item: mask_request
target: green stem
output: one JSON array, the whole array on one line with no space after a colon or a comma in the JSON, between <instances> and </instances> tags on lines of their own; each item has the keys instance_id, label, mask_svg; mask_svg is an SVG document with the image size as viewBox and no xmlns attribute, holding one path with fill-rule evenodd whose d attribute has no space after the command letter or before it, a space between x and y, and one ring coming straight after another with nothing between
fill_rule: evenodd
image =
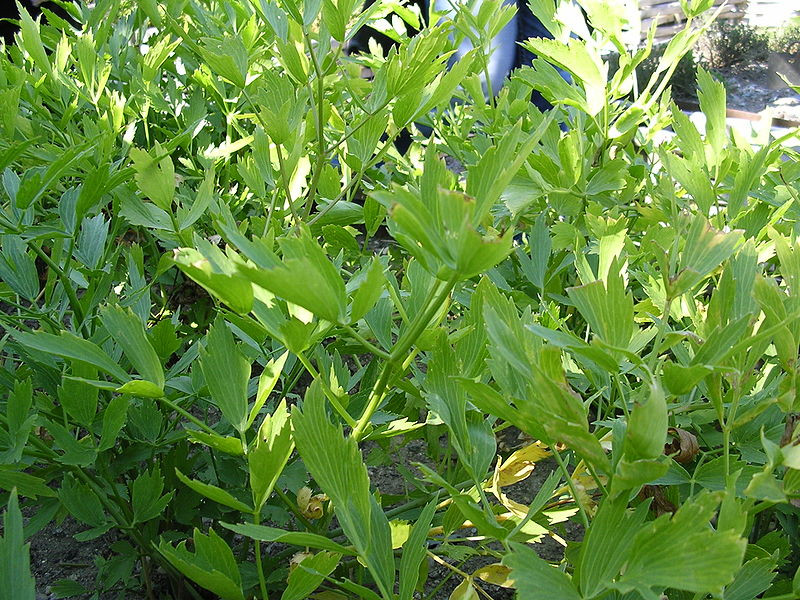
<instances>
[{"instance_id":1,"label":"green stem","mask_svg":"<svg viewBox=\"0 0 800 600\"><path fill-rule=\"evenodd\" d=\"M584 508L579 499L578 493L573 480L559 452L555 447L555 444L548 444L553 451L553 455L567 481L569 487L579 511L584 527L588 529L589 525L589 520Z\"/></svg>"},{"instance_id":2,"label":"green stem","mask_svg":"<svg viewBox=\"0 0 800 600\"><path fill-rule=\"evenodd\" d=\"M281 178L281 182L291 214L296 225L300 222L292 201L283 155L280 145L275 142L275 148L279 163L279 167ZM253 109L253 114L265 132L269 130L258 111L256 110L256 106L246 89L242 87L242 93Z\"/></svg>"},{"instance_id":3,"label":"green stem","mask_svg":"<svg viewBox=\"0 0 800 600\"><path fill-rule=\"evenodd\" d=\"M26 243L48 267L56 273L61 282L67 296L75 317L76 330L79 326L84 326L84 313L67 273L58 265L40 248L31 240Z\"/></svg>"},{"instance_id":4,"label":"green stem","mask_svg":"<svg viewBox=\"0 0 800 600\"><path fill-rule=\"evenodd\" d=\"M216 431L215 431L205 423L192 415L187 411L165 397L163 396L158 399L171 409L181 415L207 433L214 435L218 435Z\"/></svg>"},{"instance_id":5,"label":"green stem","mask_svg":"<svg viewBox=\"0 0 800 600\"><path fill-rule=\"evenodd\" d=\"M367 405L357 423L354 427L351 435L356 441L360 441L371 418L385 396L386 389L397 364L402 361L404 356L429 324L431 320L440 309L449 296L458 278L454 277L446 282L441 282L433 288L433 297L428 299L423 309L418 312L405 334L400 337L394 346L390 356L383 368L381 374L372 391ZM438 288L438 292L434 291Z\"/></svg>"},{"instance_id":6,"label":"green stem","mask_svg":"<svg viewBox=\"0 0 800 600\"><path fill-rule=\"evenodd\" d=\"M256 566L259 580L259 584L262 598L262 600L268 600L268 593L263 569L261 551L261 540L255 539L254 549ZM255 525L260 525L260 510L258 510L253 513L253 521Z\"/></svg>"},{"instance_id":7,"label":"green stem","mask_svg":"<svg viewBox=\"0 0 800 600\"><path fill-rule=\"evenodd\" d=\"M347 196L351 190L357 187L367 169L381 160L388 151L397 135L399 135L399 131L386 140L380 151L369 161L363 164L356 176L352 178L345 188L341 191L339 195L329 203L308 222L308 225L312 225L330 211L336 204Z\"/></svg>"},{"instance_id":8,"label":"green stem","mask_svg":"<svg viewBox=\"0 0 800 600\"><path fill-rule=\"evenodd\" d=\"M395 365L393 361L390 360L385 363L379 378L372 390L368 404L358 421L352 429L352 437L358 442L361 438L366 427L375 411L384 397L384 393L386 389Z\"/></svg>"},{"instance_id":9,"label":"green stem","mask_svg":"<svg viewBox=\"0 0 800 600\"><path fill-rule=\"evenodd\" d=\"M433 298L425 304L425 308L418 313L405 333L400 336L395 345L391 354L393 360L399 360L411 347L417 340L422 333L428 326L431 320L440 309L449 296L457 281L457 277L453 276L449 281L439 283L438 289L433 288Z\"/></svg>"},{"instance_id":10,"label":"green stem","mask_svg":"<svg viewBox=\"0 0 800 600\"><path fill-rule=\"evenodd\" d=\"M648 367L651 372L654 372L660 349L666 334L666 329L671 309L673 298L670 296L667 297L662 315L659 321L656 338L650 355Z\"/></svg>"},{"instance_id":11,"label":"green stem","mask_svg":"<svg viewBox=\"0 0 800 600\"><path fill-rule=\"evenodd\" d=\"M307 45L316 77L317 89L316 108L312 104L317 130L317 155L311 182L307 191L307 199L305 209L305 219L309 219L317 188L327 154L324 136L324 76L308 32L304 29L303 34ZM314 96L310 80L307 85L313 102ZM337 51L337 57L340 50L341 46Z\"/></svg>"},{"instance_id":12,"label":"green stem","mask_svg":"<svg viewBox=\"0 0 800 600\"><path fill-rule=\"evenodd\" d=\"M300 222L299 218L295 210L290 191L283 154L279 145L276 143L276 153L278 158L282 184L286 198L286 200L293 218L295 224L299 224Z\"/></svg>"},{"instance_id":13,"label":"green stem","mask_svg":"<svg viewBox=\"0 0 800 600\"><path fill-rule=\"evenodd\" d=\"M356 331L353 327L347 325L343 327L350 335L352 337L373 354L385 360L389 360L391 357L389 353L379 348L367 340Z\"/></svg>"},{"instance_id":14,"label":"green stem","mask_svg":"<svg viewBox=\"0 0 800 600\"><path fill-rule=\"evenodd\" d=\"M354 427L356 423L352 417L342 405L337 397L330 388L326 381L320 375L310 362L307 357L301 353L296 353L298 358L309 373L315 380L319 382L326 397L340 415L350 427Z\"/></svg>"},{"instance_id":15,"label":"green stem","mask_svg":"<svg viewBox=\"0 0 800 600\"><path fill-rule=\"evenodd\" d=\"M305 526L308 531L316 532L316 529L312 523L305 517L297 506L285 492L278 487L274 487L274 491L279 498L287 507L298 520L300 522Z\"/></svg>"}]
</instances>

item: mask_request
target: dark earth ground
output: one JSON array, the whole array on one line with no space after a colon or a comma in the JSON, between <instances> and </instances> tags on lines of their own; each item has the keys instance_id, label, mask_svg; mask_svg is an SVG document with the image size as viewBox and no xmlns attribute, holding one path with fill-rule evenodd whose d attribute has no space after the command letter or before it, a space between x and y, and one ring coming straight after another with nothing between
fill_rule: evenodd
<instances>
[{"instance_id":1,"label":"dark earth ground","mask_svg":"<svg viewBox=\"0 0 800 600\"><path fill-rule=\"evenodd\" d=\"M88 542L78 542L72 538L85 528L68 517L61 522L48 525L31 539L31 567L37 583L37 600L50 600L58 597L53 594L52 585L60 579L71 579L92 590L97 570L94 562L96 556L111 557L111 546L116 540L115 535L109 534ZM721 71L728 88L728 107L749 112L760 112L769 107L774 117L800 121L800 95L790 89L772 90L768 88L768 76L765 64L754 64L745 68L739 67L734 70ZM531 500L553 467L552 463L545 462L539 465L531 477L516 485L510 493L515 500L525 503ZM391 466L369 468L372 483L385 494L401 492L402 479ZM416 462L427 462L422 443L412 442L395 454L401 464L408 466ZM535 547L542 557L555 561L563 555L563 548L551 538L546 538ZM428 592L450 574L450 570L431 561ZM426 596L425 600L444 600L461 581L461 577L451 577L434 596ZM481 565L496 562L492 557L478 557L469 558L460 568L469 574ZM513 598L511 591L487 584L481 584L494 600L504 600ZM578 539L581 534L580 527L569 523L562 535L567 539ZM125 592L121 598L128 600L145 600L144 593ZM107 594L98 600L117 600L118 594Z\"/></svg>"}]
</instances>

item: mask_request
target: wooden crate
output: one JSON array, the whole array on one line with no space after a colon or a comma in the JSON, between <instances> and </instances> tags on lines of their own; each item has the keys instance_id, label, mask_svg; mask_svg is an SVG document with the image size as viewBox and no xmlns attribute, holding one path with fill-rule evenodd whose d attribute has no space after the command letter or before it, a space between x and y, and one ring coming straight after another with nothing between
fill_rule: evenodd
<instances>
[{"instance_id":1,"label":"wooden crate","mask_svg":"<svg viewBox=\"0 0 800 600\"><path fill-rule=\"evenodd\" d=\"M746 12L747 19L750 24L758 26L777 27L781 26L787 23L790 19L800 17L800 3L796 0L749 0Z\"/></svg>"},{"instance_id":2,"label":"wooden crate","mask_svg":"<svg viewBox=\"0 0 800 600\"><path fill-rule=\"evenodd\" d=\"M654 20L657 24L655 43L663 43L668 41L685 26L685 17L681 7L681 3L677 0L639 0L640 14L642 21L641 31L643 40L646 36ZM748 0L728 0L726 4L724 0L715 0L714 5L715 9L725 3L726 5L719 14L718 19L731 20L739 20L745 17L748 4ZM754 0L749 0L750 4Z\"/></svg>"}]
</instances>

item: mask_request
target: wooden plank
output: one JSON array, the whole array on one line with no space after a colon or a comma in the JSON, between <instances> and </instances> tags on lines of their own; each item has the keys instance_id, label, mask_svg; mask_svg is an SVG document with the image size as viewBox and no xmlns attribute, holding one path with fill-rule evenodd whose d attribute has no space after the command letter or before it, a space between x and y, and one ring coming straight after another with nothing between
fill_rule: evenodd
<instances>
[{"instance_id":1,"label":"wooden plank","mask_svg":"<svg viewBox=\"0 0 800 600\"><path fill-rule=\"evenodd\" d=\"M685 18L679 2L673 1L660 5L647 8L640 10L640 15L643 20L659 16L666 21L673 19L684 20ZM744 16L744 2L737 4L730 4L723 9L721 14L733 13Z\"/></svg>"},{"instance_id":2,"label":"wooden plank","mask_svg":"<svg viewBox=\"0 0 800 600\"><path fill-rule=\"evenodd\" d=\"M654 22L657 23L655 38L655 43L662 43L669 40L684 27L685 19L679 0L640 0L640 10L642 34L642 39L646 38L647 33ZM744 18L748 0L728 0L727 4L721 11L718 17L719 20L738 20ZM725 0L716 0L714 4L718 8Z\"/></svg>"}]
</instances>

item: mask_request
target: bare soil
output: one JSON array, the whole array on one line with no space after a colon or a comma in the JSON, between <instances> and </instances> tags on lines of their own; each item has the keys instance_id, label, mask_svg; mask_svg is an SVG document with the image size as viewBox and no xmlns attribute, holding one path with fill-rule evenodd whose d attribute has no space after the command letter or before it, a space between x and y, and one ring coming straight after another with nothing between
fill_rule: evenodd
<instances>
[{"instance_id":1,"label":"bare soil","mask_svg":"<svg viewBox=\"0 0 800 600\"><path fill-rule=\"evenodd\" d=\"M727 90L728 108L757 113L767 110L775 117L795 121L800 121L800 94L787 87L775 90L769 88L769 73L766 62L758 62L748 65L719 70L719 74L724 78Z\"/></svg>"}]
</instances>

